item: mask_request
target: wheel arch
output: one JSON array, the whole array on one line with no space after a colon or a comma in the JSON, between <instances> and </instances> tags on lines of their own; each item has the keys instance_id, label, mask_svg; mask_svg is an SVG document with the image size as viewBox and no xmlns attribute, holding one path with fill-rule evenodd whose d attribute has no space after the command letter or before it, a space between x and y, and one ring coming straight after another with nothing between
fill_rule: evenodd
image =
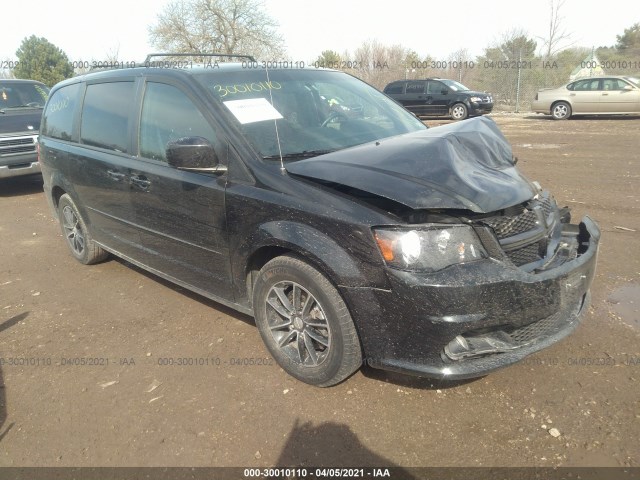
<instances>
[{"instance_id":1,"label":"wheel arch","mask_svg":"<svg viewBox=\"0 0 640 480\"><path fill-rule=\"evenodd\" d=\"M253 286L257 273L264 265L274 258L287 254L295 256L311 265L323 274L340 291L340 286L377 286L381 283L387 284L382 274L378 279L362 264L357 261L341 246L334 240L322 232L310 226L294 222L284 221L280 222L270 222L260 227L259 231L247 251L246 260L242 268L243 277L236 280L243 280L248 303L252 304Z\"/></svg>"},{"instance_id":2,"label":"wheel arch","mask_svg":"<svg viewBox=\"0 0 640 480\"><path fill-rule=\"evenodd\" d=\"M568 104L571 110L571 114L568 118L574 115L574 108L572 103L569 99L565 99L561 98L553 101L550 106L549 111L552 116L553 114L553 110L555 106L559 103L564 103Z\"/></svg>"}]
</instances>

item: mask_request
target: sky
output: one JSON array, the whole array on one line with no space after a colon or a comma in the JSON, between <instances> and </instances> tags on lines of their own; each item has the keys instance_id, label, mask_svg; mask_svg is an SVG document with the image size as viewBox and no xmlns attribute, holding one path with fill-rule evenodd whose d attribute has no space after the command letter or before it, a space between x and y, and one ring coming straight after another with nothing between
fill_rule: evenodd
<instances>
[{"instance_id":1,"label":"sky","mask_svg":"<svg viewBox=\"0 0 640 480\"><path fill-rule=\"evenodd\" d=\"M311 62L325 49L354 52L364 41L375 39L386 45L398 44L416 51L422 58L428 55L437 60L446 60L450 53L466 47L473 58L482 53L484 48L499 42L501 35L512 29L522 29L532 38L545 37L550 14L548 1L488 0L481 1L457 0L450 3L424 0L404 0L400 2L376 2L372 0L324 0L320 2L284 0L267 0L264 5L268 12L280 24L279 31L284 38L289 60ZM15 52L24 38L33 34L45 38L63 50L71 60L105 60L115 53L121 61L143 61L146 54L156 50L148 43L148 26L155 22L158 14L169 0L112 0L96 3L85 0L31 0L29 15L17 15L19 9L2 17L0 32L0 60L16 60ZM601 0L566 0L560 12L566 31L571 33L572 46L596 47L615 45L617 36L636 22L640 22L640 0L619 0L613 9L603 9Z\"/></svg>"}]
</instances>

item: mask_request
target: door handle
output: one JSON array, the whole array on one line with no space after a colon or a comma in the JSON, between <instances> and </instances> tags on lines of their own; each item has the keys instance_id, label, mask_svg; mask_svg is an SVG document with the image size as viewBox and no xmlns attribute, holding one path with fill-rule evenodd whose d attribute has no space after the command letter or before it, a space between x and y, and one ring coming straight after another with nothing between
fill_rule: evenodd
<instances>
[{"instance_id":1,"label":"door handle","mask_svg":"<svg viewBox=\"0 0 640 480\"><path fill-rule=\"evenodd\" d=\"M609 94L607 93L602 93L603 96L607 96Z\"/></svg>"},{"instance_id":2,"label":"door handle","mask_svg":"<svg viewBox=\"0 0 640 480\"><path fill-rule=\"evenodd\" d=\"M108 170L107 172L107 176L113 180L117 181L121 181L125 176L125 174L112 170Z\"/></svg>"},{"instance_id":3,"label":"door handle","mask_svg":"<svg viewBox=\"0 0 640 480\"><path fill-rule=\"evenodd\" d=\"M132 184L144 190L148 190L151 184L151 180L150 182L144 175L132 175L130 178L131 184Z\"/></svg>"}]
</instances>

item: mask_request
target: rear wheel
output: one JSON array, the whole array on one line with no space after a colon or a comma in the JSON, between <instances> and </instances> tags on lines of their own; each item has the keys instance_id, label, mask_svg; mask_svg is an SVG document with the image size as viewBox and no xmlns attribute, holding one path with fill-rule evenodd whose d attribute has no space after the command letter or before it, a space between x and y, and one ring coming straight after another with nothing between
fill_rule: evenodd
<instances>
[{"instance_id":1,"label":"rear wheel","mask_svg":"<svg viewBox=\"0 0 640 480\"><path fill-rule=\"evenodd\" d=\"M456 103L451 109L451 116L453 120L461 120L466 119L468 115L468 110L467 108L464 104L460 103Z\"/></svg>"},{"instance_id":2,"label":"rear wheel","mask_svg":"<svg viewBox=\"0 0 640 480\"><path fill-rule=\"evenodd\" d=\"M362 358L360 343L355 327L345 303L338 292L322 273L296 257L282 256L269 261L261 270L255 283L253 302L256 323L265 344L276 361L287 373L306 383L323 387L337 384L352 374L361 366Z\"/></svg>"},{"instance_id":3,"label":"rear wheel","mask_svg":"<svg viewBox=\"0 0 640 480\"><path fill-rule=\"evenodd\" d=\"M556 102L552 107L551 113L554 120L563 120L567 119L571 116L572 112L571 106L566 102Z\"/></svg>"},{"instance_id":4,"label":"rear wheel","mask_svg":"<svg viewBox=\"0 0 640 480\"><path fill-rule=\"evenodd\" d=\"M108 253L96 244L92 239L84 221L80 215L76 206L71 198L67 193L60 197L58 204L58 210L60 225L68 246L73 256L80 262L84 264L93 264L102 261L108 257Z\"/></svg>"}]
</instances>

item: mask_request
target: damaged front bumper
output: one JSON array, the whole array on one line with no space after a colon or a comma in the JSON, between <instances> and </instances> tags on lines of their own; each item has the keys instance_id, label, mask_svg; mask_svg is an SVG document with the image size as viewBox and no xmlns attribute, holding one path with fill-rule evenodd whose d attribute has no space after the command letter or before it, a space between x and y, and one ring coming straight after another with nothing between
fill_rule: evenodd
<instances>
[{"instance_id":1,"label":"damaged front bumper","mask_svg":"<svg viewBox=\"0 0 640 480\"><path fill-rule=\"evenodd\" d=\"M489 259L463 265L456 265L432 274L415 273L391 269L386 270L392 287L388 290L355 288L342 289L360 331L367 364L374 367L422 376L454 380L477 377L516 362L559 341L575 329L589 304L589 289L594 276L600 235L598 225L586 216L579 226L567 225L563 233L566 243L544 267L531 272L504 261Z\"/></svg>"}]
</instances>

